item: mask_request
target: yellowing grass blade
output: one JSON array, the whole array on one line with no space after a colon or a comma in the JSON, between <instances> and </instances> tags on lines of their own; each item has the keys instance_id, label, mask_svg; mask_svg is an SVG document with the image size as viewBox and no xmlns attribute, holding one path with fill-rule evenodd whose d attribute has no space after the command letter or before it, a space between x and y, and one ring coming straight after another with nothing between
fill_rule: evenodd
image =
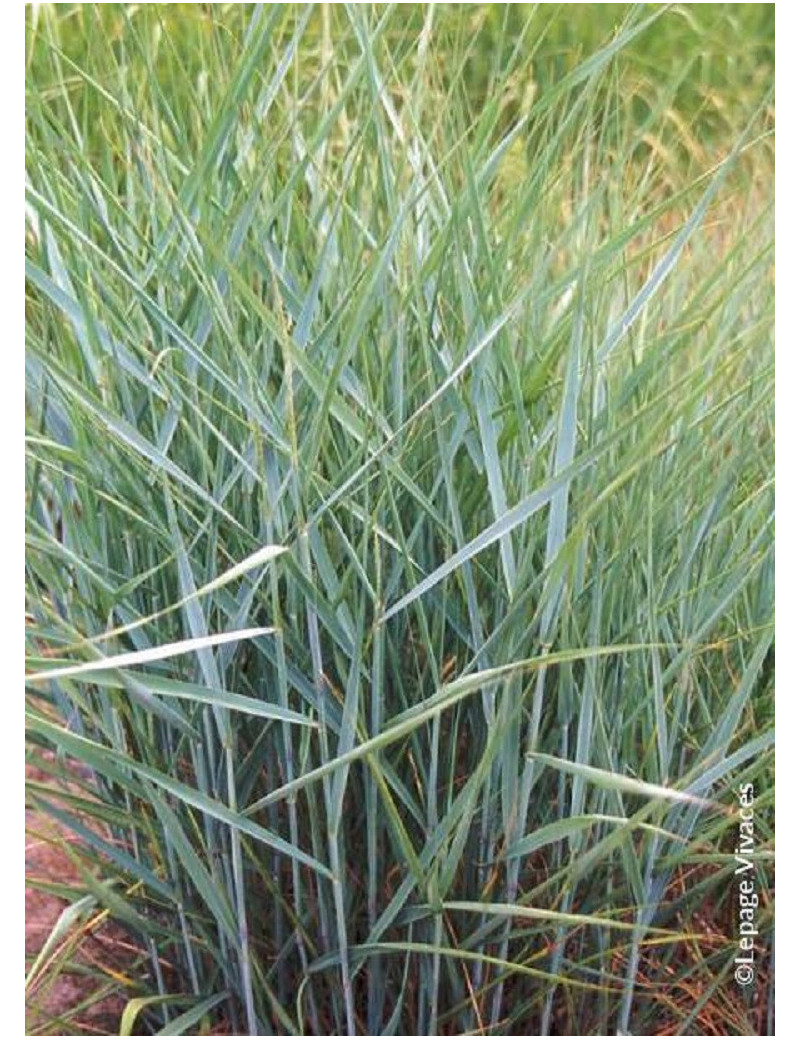
<instances>
[{"instance_id":1,"label":"yellowing grass blade","mask_svg":"<svg viewBox=\"0 0 800 1040\"><path fill-rule=\"evenodd\" d=\"M237 631L213 634L206 637L173 642L139 651L125 653L76 665L68 666L31 674L26 676L26 683L39 683L60 678L67 678L120 668L127 668L173 657L228 643L256 638L274 633L274 628L265 627L243 629Z\"/></svg>"}]
</instances>

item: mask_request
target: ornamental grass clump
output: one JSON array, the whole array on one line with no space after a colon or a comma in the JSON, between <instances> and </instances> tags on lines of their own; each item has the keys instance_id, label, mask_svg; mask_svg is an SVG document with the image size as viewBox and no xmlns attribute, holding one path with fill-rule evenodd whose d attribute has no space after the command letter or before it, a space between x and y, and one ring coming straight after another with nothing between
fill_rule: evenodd
<instances>
[{"instance_id":1,"label":"ornamental grass clump","mask_svg":"<svg viewBox=\"0 0 800 1040\"><path fill-rule=\"evenodd\" d=\"M32 1005L46 972L103 976L102 956L78 966L62 936L108 915L130 938L130 967L112 978L127 1003L119 1032L369 1035L771 1032L773 754L773 9L757 5L659 6L68 5L29 8L26 45L26 694L31 808L56 820L77 880L33 879L68 904L47 951L28 971ZM733 979L737 942L733 860L740 784L752 783L759 975L746 992ZM61 1012L58 1031L78 1029L92 998Z\"/></svg>"}]
</instances>

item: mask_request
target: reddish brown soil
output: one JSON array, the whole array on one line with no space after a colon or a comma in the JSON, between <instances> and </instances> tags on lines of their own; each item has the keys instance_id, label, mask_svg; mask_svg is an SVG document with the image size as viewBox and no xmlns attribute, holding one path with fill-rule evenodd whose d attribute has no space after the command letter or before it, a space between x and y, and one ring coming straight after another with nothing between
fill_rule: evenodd
<instances>
[{"instance_id":1,"label":"reddish brown soil","mask_svg":"<svg viewBox=\"0 0 800 1040\"><path fill-rule=\"evenodd\" d=\"M138 954L123 931L107 922L101 912L75 924L58 945L49 967L39 972L26 991L26 1034L31 1035L118 1035L120 1014L126 1003L123 980ZM68 905L67 901L49 893L37 890L30 882L41 881L68 885L79 881L76 868L64 849L64 843L71 840L52 820L29 808L26 812L26 840L25 941L26 973L46 941L64 908ZM46 780L46 775L32 766L25 772L29 779Z\"/></svg>"}]
</instances>

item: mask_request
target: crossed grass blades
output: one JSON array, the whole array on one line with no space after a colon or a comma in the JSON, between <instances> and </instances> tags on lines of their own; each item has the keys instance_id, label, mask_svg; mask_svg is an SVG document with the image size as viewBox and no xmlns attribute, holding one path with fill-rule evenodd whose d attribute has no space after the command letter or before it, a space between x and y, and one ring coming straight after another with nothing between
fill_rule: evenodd
<instances>
[{"instance_id":1,"label":"crossed grass blades","mask_svg":"<svg viewBox=\"0 0 800 1040\"><path fill-rule=\"evenodd\" d=\"M735 1033L771 1032L773 485L772 10L758 5L693 7L66 6L29 8L26 45L27 737L30 757L49 778L29 784L30 806L56 819L80 883L33 880L68 906L27 976L31 1003L57 972L80 970L116 984L128 1001L119 1032L260 1034ZM732 786L755 783L761 977L749 993L733 988ZM112 917L142 950L127 972L75 964L68 936L101 914ZM89 1000L48 1023L50 1031L78 1031Z\"/></svg>"}]
</instances>

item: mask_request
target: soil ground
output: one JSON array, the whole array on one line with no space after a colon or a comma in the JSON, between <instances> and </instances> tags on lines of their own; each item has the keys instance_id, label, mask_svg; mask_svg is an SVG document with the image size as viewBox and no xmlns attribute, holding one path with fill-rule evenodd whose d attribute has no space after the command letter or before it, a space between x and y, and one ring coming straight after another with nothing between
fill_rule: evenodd
<instances>
[{"instance_id":1,"label":"soil ground","mask_svg":"<svg viewBox=\"0 0 800 1040\"><path fill-rule=\"evenodd\" d=\"M135 961L138 954L123 931L105 920L102 913L96 913L70 927L26 989L26 1035L118 1035L120 1015L126 1001L118 972ZM62 829L46 816L32 809L26 809L25 864L25 945L26 975L51 933L68 901L36 887L36 881L68 885L79 880L76 868L64 849L64 843L70 840ZM25 776L34 780L47 780L46 773L28 765Z\"/></svg>"}]
</instances>

